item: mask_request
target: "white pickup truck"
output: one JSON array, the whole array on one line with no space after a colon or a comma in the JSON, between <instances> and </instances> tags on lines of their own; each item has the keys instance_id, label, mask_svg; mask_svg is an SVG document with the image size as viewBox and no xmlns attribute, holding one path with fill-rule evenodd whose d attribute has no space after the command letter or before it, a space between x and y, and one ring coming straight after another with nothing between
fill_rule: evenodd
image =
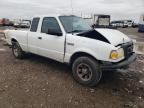
<instances>
[{"instance_id":1,"label":"white pickup truck","mask_svg":"<svg viewBox=\"0 0 144 108\"><path fill-rule=\"evenodd\" d=\"M136 55L133 51L133 43L131 39L130 39L124 34L116 30L110 29L93 29L81 18L76 16L70 15L46 15L44 16L37 16L33 18L30 30L29 31L15 30L9 30L5 31L5 35L7 38L7 42L12 46L12 50L13 54L16 58L21 58L27 53L32 53L58 61L58 62L70 64L72 71L74 79L78 82L83 85L90 86L95 86L100 80L102 76L102 70L108 70L122 68L126 67L136 59Z\"/></svg>"}]
</instances>

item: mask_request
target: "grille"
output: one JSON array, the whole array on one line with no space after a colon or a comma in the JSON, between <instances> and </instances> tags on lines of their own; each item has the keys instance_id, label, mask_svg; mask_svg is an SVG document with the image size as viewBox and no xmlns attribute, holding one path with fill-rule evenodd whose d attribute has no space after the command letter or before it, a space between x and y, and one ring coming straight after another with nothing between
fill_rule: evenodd
<instances>
[{"instance_id":1,"label":"grille","mask_svg":"<svg viewBox=\"0 0 144 108\"><path fill-rule=\"evenodd\" d=\"M123 44L122 47L124 50L124 52L125 58L129 58L133 53L133 42L128 42L130 43Z\"/></svg>"}]
</instances>

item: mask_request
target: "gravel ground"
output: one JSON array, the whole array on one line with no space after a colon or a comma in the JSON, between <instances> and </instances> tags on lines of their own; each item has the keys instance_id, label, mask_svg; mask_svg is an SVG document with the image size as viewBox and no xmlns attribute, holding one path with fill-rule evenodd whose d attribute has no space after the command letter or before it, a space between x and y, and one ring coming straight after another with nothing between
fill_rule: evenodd
<instances>
[{"instance_id":1,"label":"gravel ground","mask_svg":"<svg viewBox=\"0 0 144 108\"><path fill-rule=\"evenodd\" d=\"M38 56L34 55L30 55L22 60L18 60L14 58L12 54L10 49L6 46L5 46L4 42L0 41L0 108L144 108L144 55L138 55L137 61L130 65L130 68L126 70L118 70L113 72L107 71L103 73L103 77L100 83L97 87L91 88L85 87L80 85L74 81L71 74L71 70L66 65Z\"/></svg>"}]
</instances>

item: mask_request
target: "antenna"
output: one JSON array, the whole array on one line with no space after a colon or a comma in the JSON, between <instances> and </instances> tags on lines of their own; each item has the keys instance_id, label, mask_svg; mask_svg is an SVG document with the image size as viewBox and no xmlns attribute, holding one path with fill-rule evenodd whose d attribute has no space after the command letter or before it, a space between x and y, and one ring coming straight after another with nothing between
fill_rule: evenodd
<instances>
[{"instance_id":1,"label":"antenna","mask_svg":"<svg viewBox=\"0 0 144 108\"><path fill-rule=\"evenodd\" d=\"M73 1L71 0L71 8L72 14L71 12L72 16L72 36L73 34Z\"/></svg>"},{"instance_id":2,"label":"antenna","mask_svg":"<svg viewBox=\"0 0 144 108\"><path fill-rule=\"evenodd\" d=\"M71 6L72 16L73 14L73 1L71 0Z\"/></svg>"}]
</instances>

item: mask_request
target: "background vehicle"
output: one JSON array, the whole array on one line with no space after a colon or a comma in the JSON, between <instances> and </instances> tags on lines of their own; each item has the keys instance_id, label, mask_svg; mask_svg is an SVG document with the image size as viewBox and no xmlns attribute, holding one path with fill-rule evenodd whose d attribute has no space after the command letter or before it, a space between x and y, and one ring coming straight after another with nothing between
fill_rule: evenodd
<instances>
[{"instance_id":1,"label":"background vehicle","mask_svg":"<svg viewBox=\"0 0 144 108\"><path fill-rule=\"evenodd\" d=\"M119 27L124 28L128 27L128 25L126 21L112 21L111 24L112 27Z\"/></svg>"},{"instance_id":2,"label":"background vehicle","mask_svg":"<svg viewBox=\"0 0 144 108\"><path fill-rule=\"evenodd\" d=\"M30 21L26 20L24 20L20 22L19 25L21 28L29 28L30 26Z\"/></svg>"},{"instance_id":3,"label":"background vehicle","mask_svg":"<svg viewBox=\"0 0 144 108\"><path fill-rule=\"evenodd\" d=\"M13 26L17 28L21 27L19 26L21 25L17 22L14 22L14 25Z\"/></svg>"},{"instance_id":4,"label":"background vehicle","mask_svg":"<svg viewBox=\"0 0 144 108\"><path fill-rule=\"evenodd\" d=\"M134 21L130 20L124 20L125 24L127 24L128 27L134 27L132 28L138 27L138 23L137 25Z\"/></svg>"},{"instance_id":5,"label":"background vehicle","mask_svg":"<svg viewBox=\"0 0 144 108\"><path fill-rule=\"evenodd\" d=\"M82 18L71 15L47 15L43 16L37 16L33 18L30 30L29 31L15 30L9 30L5 31L5 35L7 38L7 42L12 45L12 49L13 55L17 58L23 58L25 53L31 53L46 57L60 62L68 64L72 67L72 71L74 79L81 84L88 86L95 86L100 80L102 76L102 70L113 69L124 68L136 59L136 55L133 51L133 43L131 39L130 39L124 34L119 31L111 29L101 29L103 28L92 29Z\"/></svg>"},{"instance_id":6,"label":"background vehicle","mask_svg":"<svg viewBox=\"0 0 144 108\"><path fill-rule=\"evenodd\" d=\"M128 26L128 27L132 27L134 23L134 21L130 20L124 20L127 22Z\"/></svg>"},{"instance_id":7,"label":"background vehicle","mask_svg":"<svg viewBox=\"0 0 144 108\"><path fill-rule=\"evenodd\" d=\"M5 26L10 26L11 24L10 20L6 18L2 18L0 21L0 25Z\"/></svg>"},{"instance_id":8,"label":"background vehicle","mask_svg":"<svg viewBox=\"0 0 144 108\"><path fill-rule=\"evenodd\" d=\"M28 20L15 20L14 23L14 27L19 28L29 28L30 26L30 22L32 21Z\"/></svg>"},{"instance_id":9,"label":"background vehicle","mask_svg":"<svg viewBox=\"0 0 144 108\"><path fill-rule=\"evenodd\" d=\"M1 18L0 21L0 26L3 25L2 20Z\"/></svg>"},{"instance_id":10,"label":"background vehicle","mask_svg":"<svg viewBox=\"0 0 144 108\"><path fill-rule=\"evenodd\" d=\"M91 15L91 17L87 17L83 16L83 17L87 23L89 23L90 26L95 27L99 27L97 28L104 27L109 27L110 25L110 15L105 15L97 14L93 14L95 15Z\"/></svg>"},{"instance_id":11,"label":"background vehicle","mask_svg":"<svg viewBox=\"0 0 144 108\"><path fill-rule=\"evenodd\" d=\"M140 16L140 19L138 31L140 32L144 32L144 14Z\"/></svg>"}]
</instances>

